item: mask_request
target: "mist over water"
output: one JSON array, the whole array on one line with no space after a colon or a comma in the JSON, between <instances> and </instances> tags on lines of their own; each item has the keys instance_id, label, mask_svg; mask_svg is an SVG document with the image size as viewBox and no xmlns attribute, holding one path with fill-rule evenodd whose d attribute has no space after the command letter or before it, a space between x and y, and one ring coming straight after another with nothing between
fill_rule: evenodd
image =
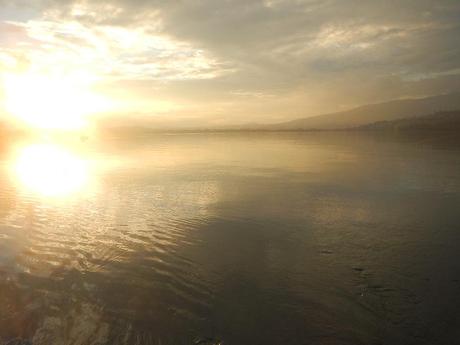
<instances>
[{"instance_id":1,"label":"mist over water","mask_svg":"<svg viewBox=\"0 0 460 345\"><path fill-rule=\"evenodd\" d=\"M0 158L0 344L18 338L37 344L190 344L213 339L233 344L452 344L459 340L460 264L458 249L460 245L460 147L385 136L345 133L233 133L158 135L148 138L112 138L103 142L89 140L77 147L55 144L28 143L23 149L3 148Z\"/></svg>"}]
</instances>

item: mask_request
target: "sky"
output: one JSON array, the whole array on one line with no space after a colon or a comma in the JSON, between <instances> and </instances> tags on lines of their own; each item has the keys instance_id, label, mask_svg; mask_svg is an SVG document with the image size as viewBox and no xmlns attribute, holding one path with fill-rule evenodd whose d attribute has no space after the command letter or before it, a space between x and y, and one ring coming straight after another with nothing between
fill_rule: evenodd
<instances>
[{"instance_id":1,"label":"sky","mask_svg":"<svg viewBox=\"0 0 460 345\"><path fill-rule=\"evenodd\" d=\"M414 98L460 91L460 0L254 0L90 0L0 0L0 114L6 117L15 116L34 124L77 125L82 114L114 123L146 123L159 126L214 126L248 123L272 123L349 109L361 105L403 98Z\"/></svg>"}]
</instances>

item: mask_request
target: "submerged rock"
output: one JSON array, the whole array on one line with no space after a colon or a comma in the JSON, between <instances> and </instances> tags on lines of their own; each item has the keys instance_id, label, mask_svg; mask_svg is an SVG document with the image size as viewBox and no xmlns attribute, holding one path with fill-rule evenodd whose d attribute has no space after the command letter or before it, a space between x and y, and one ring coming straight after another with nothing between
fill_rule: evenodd
<instances>
[{"instance_id":1,"label":"submerged rock","mask_svg":"<svg viewBox=\"0 0 460 345\"><path fill-rule=\"evenodd\" d=\"M32 344L29 340L19 339L14 339L1 344L5 345L32 345Z\"/></svg>"},{"instance_id":2,"label":"submerged rock","mask_svg":"<svg viewBox=\"0 0 460 345\"><path fill-rule=\"evenodd\" d=\"M212 338L206 337L208 338L200 338L194 341L193 345L223 345L223 343L219 340Z\"/></svg>"}]
</instances>

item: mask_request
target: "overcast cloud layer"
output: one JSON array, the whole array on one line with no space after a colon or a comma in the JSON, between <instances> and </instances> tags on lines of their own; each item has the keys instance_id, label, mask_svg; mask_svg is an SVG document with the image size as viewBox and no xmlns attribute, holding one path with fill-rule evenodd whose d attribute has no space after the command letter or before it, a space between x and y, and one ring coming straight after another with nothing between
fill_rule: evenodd
<instances>
[{"instance_id":1,"label":"overcast cloud layer","mask_svg":"<svg viewBox=\"0 0 460 345\"><path fill-rule=\"evenodd\" d=\"M122 119L147 118L186 124L215 124L253 122L276 122L398 98L417 97L460 91L460 1L454 0L234 0L221 1L213 0L164 1L154 0L73 1L69 0L17 1L0 0L0 73L30 69L44 73L63 73L90 72L95 78L95 89L123 103L117 113Z\"/></svg>"}]
</instances>

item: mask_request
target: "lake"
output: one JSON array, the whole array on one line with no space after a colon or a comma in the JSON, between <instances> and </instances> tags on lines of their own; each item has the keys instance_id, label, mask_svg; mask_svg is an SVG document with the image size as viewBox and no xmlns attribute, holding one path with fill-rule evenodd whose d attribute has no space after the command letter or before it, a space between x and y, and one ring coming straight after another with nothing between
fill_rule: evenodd
<instances>
[{"instance_id":1,"label":"lake","mask_svg":"<svg viewBox=\"0 0 460 345\"><path fill-rule=\"evenodd\" d=\"M236 345L269 344L354 344L455 344L460 336L460 147L427 140L361 133L202 133L154 134L149 137L92 139L58 144L50 139L28 139L5 145L0 152L0 344L20 339L26 344L140 344L218 344Z\"/></svg>"}]
</instances>

